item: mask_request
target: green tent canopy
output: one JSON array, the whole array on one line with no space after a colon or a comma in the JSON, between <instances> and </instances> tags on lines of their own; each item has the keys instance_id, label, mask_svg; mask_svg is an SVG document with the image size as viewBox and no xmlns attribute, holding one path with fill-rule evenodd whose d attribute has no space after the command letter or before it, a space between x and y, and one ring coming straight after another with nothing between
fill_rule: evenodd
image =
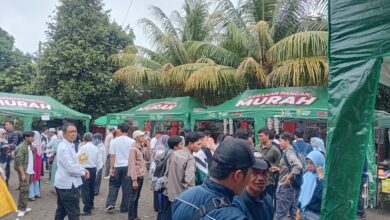
<instances>
[{"instance_id":1,"label":"green tent canopy","mask_svg":"<svg viewBox=\"0 0 390 220\"><path fill-rule=\"evenodd\" d=\"M220 120L226 118L253 118L255 122L255 130L265 126L266 117L289 118L299 118L322 119L327 118L327 89L322 87L287 87L285 88L275 88L259 90L248 90L236 97L222 104L205 110L192 113L191 122L192 126L196 120Z\"/></svg>"},{"instance_id":2,"label":"green tent canopy","mask_svg":"<svg viewBox=\"0 0 390 220\"><path fill-rule=\"evenodd\" d=\"M12 115L22 117L24 125L23 126L24 130L31 130L32 118L44 118L48 119L52 118L71 119L87 121L86 122L87 131L89 127L89 123L91 116L89 115L83 114L67 107L63 105L54 99L50 97L46 96L38 96L18 94L6 93L0 93L0 115Z\"/></svg>"},{"instance_id":3,"label":"green tent canopy","mask_svg":"<svg viewBox=\"0 0 390 220\"><path fill-rule=\"evenodd\" d=\"M102 116L94 120L94 124L98 126L102 126L117 125L121 123L123 121L121 120L111 120L109 125L108 121L107 116Z\"/></svg>"},{"instance_id":4,"label":"green tent canopy","mask_svg":"<svg viewBox=\"0 0 390 220\"><path fill-rule=\"evenodd\" d=\"M122 112L109 114L107 115L108 123L113 123L114 120L126 121L129 117L138 122L142 130L144 121L183 121L185 127L190 125L190 120L191 112L196 111L202 110L206 107L192 98L188 96L185 97L180 97L157 99L152 99L145 102L129 110Z\"/></svg>"}]
</instances>

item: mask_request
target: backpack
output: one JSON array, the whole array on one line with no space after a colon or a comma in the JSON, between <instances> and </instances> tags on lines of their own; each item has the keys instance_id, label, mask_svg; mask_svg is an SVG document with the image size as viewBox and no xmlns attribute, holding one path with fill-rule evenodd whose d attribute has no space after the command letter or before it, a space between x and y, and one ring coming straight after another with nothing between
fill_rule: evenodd
<instances>
[{"instance_id":1,"label":"backpack","mask_svg":"<svg viewBox=\"0 0 390 220\"><path fill-rule=\"evenodd\" d=\"M296 154L302 165L304 171L305 169L306 171L306 167L305 158L304 152L301 152L299 151L296 143L294 143L293 147L294 151ZM306 147L311 146L306 143L305 144L305 149L306 151Z\"/></svg>"},{"instance_id":2,"label":"backpack","mask_svg":"<svg viewBox=\"0 0 390 220\"><path fill-rule=\"evenodd\" d=\"M218 198L213 198L197 209L190 218L189 220L198 220L203 217L207 215L207 213L220 208L228 207L232 205L231 201L227 198L223 197L216 197Z\"/></svg>"},{"instance_id":3,"label":"backpack","mask_svg":"<svg viewBox=\"0 0 390 220\"><path fill-rule=\"evenodd\" d=\"M292 178L291 185L295 188L300 188L303 182L303 170L305 169L302 169L300 173L296 175L294 175L293 180ZM286 155L286 153L283 153L282 157L288 168L289 172L293 171L292 170L292 166L290 165ZM296 155L302 164L302 162L300 158L299 153L297 151L293 150L293 151Z\"/></svg>"},{"instance_id":4,"label":"backpack","mask_svg":"<svg viewBox=\"0 0 390 220\"><path fill-rule=\"evenodd\" d=\"M166 188L166 179L165 175L167 167L167 162L172 153L172 152L167 151L164 156L156 165L156 166L152 179L152 187L155 192L160 191Z\"/></svg>"}]
</instances>

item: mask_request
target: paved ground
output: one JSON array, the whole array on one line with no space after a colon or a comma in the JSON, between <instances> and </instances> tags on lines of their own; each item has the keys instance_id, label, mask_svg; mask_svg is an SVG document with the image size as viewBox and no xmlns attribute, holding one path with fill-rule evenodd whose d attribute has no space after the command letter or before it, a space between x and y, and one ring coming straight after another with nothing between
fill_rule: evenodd
<instances>
[{"instance_id":1,"label":"paved ground","mask_svg":"<svg viewBox=\"0 0 390 220\"><path fill-rule=\"evenodd\" d=\"M49 220L54 219L54 215L56 207L56 197L49 189L49 185L43 183L42 190L42 198L36 200L36 201L28 203L28 207L32 208L32 211L19 220ZM86 217L81 217L81 219L90 220L123 220L127 219L127 214L121 214L117 209L114 213L110 214L105 213L104 209L106 196L108 191L108 180L103 179L102 184L101 191L99 195L95 197L95 209L92 216ZM153 209L152 202L153 195L149 183L145 181L141 195L139 207L139 217L144 220L151 219L156 219L156 213ZM367 216L369 220L390 220L390 210L367 210ZM16 174L13 172L11 183L9 188L16 202L18 197L17 184L18 184ZM17 219L16 214L12 214L4 219L13 220ZM120 201L121 195L118 195L118 202ZM43 177L43 181L46 181L47 177ZM115 207L118 208L119 204ZM82 205L81 200L80 203Z\"/></svg>"}]
</instances>

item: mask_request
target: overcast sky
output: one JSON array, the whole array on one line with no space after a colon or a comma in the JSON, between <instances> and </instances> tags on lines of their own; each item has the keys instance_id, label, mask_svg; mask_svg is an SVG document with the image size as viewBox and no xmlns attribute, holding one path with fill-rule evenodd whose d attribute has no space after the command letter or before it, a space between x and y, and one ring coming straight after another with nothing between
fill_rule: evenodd
<instances>
[{"instance_id":1,"label":"overcast sky","mask_svg":"<svg viewBox=\"0 0 390 220\"><path fill-rule=\"evenodd\" d=\"M54 15L55 6L59 4L57 0L0 0L0 27L4 29L14 37L16 46L18 48L25 52L33 53L37 51L39 41L46 41L45 32L47 28L46 22L50 21L49 15ZM181 10L183 0L104 0L106 10L111 10L111 19L117 20L117 23L124 26L129 25L134 29L136 36L136 45L149 46L141 29L137 23L137 20L144 17L150 17L150 13L148 11L148 6L155 5L161 8L169 15L174 10ZM126 18L126 13L130 5L131 4L130 10Z\"/></svg>"}]
</instances>

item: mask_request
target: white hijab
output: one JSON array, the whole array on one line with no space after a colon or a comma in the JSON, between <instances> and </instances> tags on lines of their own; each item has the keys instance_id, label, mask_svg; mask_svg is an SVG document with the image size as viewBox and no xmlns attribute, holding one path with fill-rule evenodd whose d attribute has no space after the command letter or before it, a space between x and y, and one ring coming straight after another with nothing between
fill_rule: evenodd
<instances>
[{"instance_id":1,"label":"white hijab","mask_svg":"<svg viewBox=\"0 0 390 220\"><path fill-rule=\"evenodd\" d=\"M41 140L41 136L39 132L37 131L33 131L34 133L34 142L32 144L33 147L37 149L37 153L40 157L42 155L43 151L43 145Z\"/></svg>"}]
</instances>

